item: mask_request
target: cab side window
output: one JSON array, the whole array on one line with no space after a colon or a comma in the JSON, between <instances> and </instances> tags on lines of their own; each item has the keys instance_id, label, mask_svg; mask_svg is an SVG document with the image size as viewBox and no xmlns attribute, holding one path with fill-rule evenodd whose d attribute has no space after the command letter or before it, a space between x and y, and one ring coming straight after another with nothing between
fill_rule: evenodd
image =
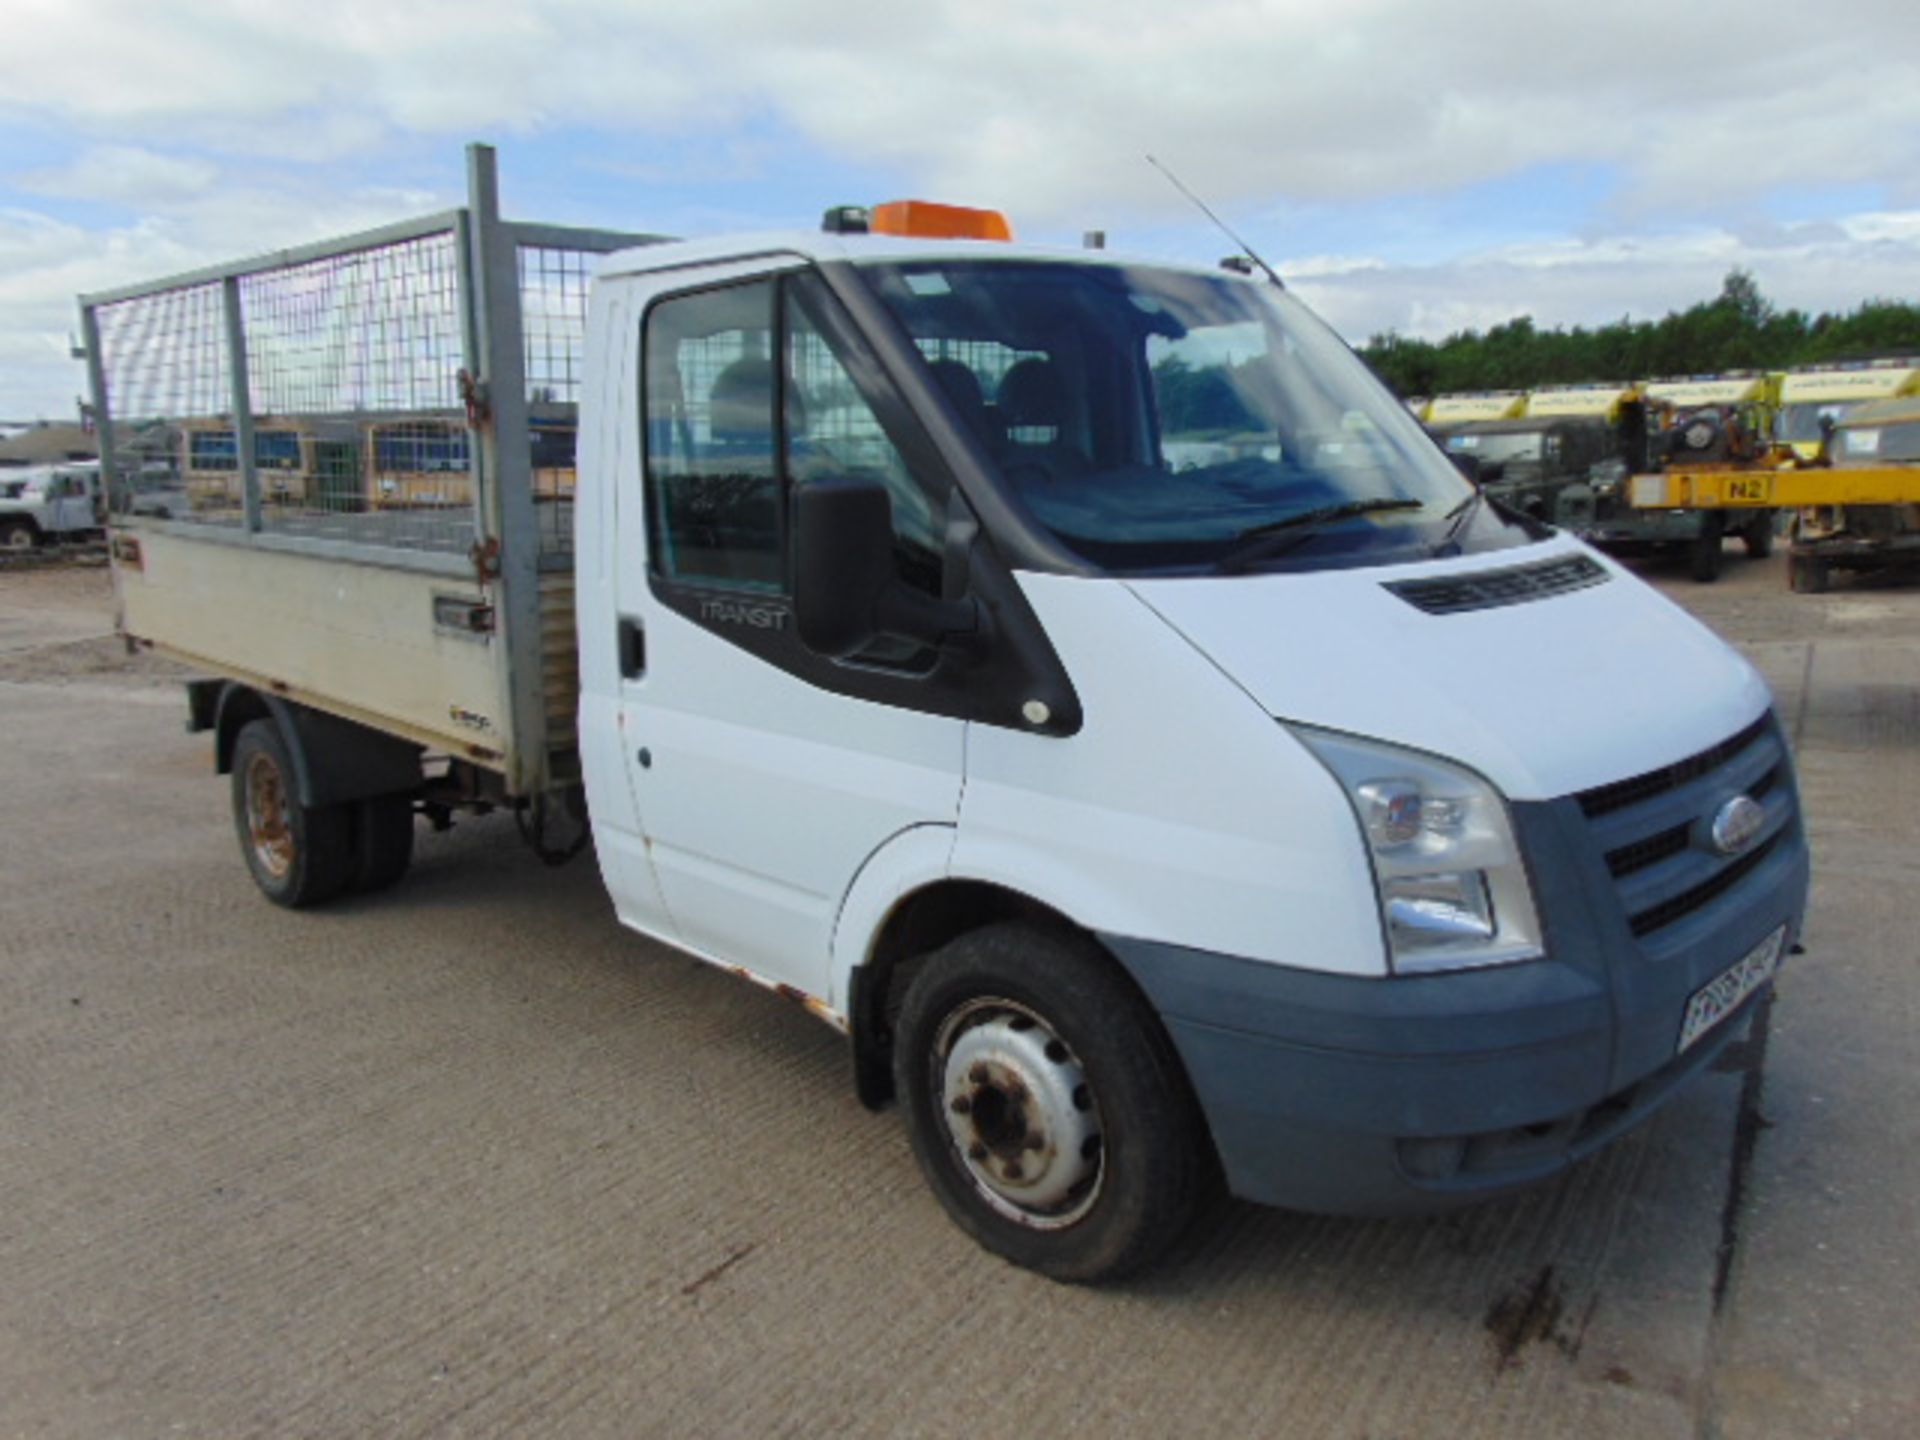
<instances>
[{"instance_id":1,"label":"cab side window","mask_svg":"<svg viewBox=\"0 0 1920 1440\"><path fill-rule=\"evenodd\" d=\"M649 311L645 349L646 468L653 524L652 564L663 578L763 592L784 592L786 585L784 509L775 418L779 387L775 364L775 284L764 281L664 300Z\"/></svg>"}]
</instances>

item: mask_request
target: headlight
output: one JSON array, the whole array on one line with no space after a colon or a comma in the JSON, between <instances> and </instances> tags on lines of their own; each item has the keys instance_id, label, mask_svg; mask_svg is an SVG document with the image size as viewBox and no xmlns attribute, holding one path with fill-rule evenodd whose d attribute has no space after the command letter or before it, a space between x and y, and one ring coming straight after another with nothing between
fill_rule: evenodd
<instances>
[{"instance_id":1,"label":"headlight","mask_svg":"<svg viewBox=\"0 0 1920 1440\"><path fill-rule=\"evenodd\" d=\"M1289 726L1341 784L1353 806L1371 858L1393 970L1403 974L1500 964L1536 958L1543 954L1536 911L1504 798L1482 776L1425 754L1329 731Z\"/></svg>"}]
</instances>

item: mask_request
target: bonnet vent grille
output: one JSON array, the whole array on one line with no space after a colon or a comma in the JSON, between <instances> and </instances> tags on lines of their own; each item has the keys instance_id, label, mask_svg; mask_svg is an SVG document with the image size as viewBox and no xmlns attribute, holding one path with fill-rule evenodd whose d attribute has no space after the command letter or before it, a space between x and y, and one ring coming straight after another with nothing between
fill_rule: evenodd
<instances>
[{"instance_id":1,"label":"bonnet vent grille","mask_svg":"<svg viewBox=\"0 0 1920 1440\"><path fill-rule=\"evenodd\" d=\"M1606 569L1586 555L1574 554L1535 564L1484 571L1472 574L1388 583L1383 587L1422 611L1438 616L1528 603L1602 583L1610 578Z\"/></svg>"}]
</instances>

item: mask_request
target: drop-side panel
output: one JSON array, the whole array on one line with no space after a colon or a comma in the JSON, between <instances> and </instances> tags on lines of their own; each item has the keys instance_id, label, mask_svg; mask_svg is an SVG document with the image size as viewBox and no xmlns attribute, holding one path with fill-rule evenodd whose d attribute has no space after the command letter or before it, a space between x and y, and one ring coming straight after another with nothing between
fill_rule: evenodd
<instances>
[{"instance_id":1,"label":"drop-side panel","mask_svg":"<svg viewBox=\"0 0 1920 1440\"><path fill-rule=\"evenodd\" d=\"M115 559L124 631L210 673L225 675L496 769L508 770L514 739L502 709L497 640L484 633L460 633L452 622L486 600L470 579L418 569L391 568L201 539L145 526L123 532L138 548L137 564L123 554Z\"/></svg>"}]
</instances>

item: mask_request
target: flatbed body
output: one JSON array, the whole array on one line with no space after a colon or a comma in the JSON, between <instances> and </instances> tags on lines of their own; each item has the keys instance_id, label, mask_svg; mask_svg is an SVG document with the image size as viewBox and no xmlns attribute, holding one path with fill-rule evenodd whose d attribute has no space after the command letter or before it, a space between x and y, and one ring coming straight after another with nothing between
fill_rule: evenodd
<instances>
[{"instance_id":1,"label":"flatbed body","mask_svg":"<svg viewBox=\"0 0 1920 1440\"><path fill-rule=\"evenodd\" d=\"M517 223L500 219L491 151L474 152L467 207L376 231L80 299L111 515L120 627L129 640L176 657L206 677L235 682L486 771L489 791L511 801L577 787L578 660L573 620L572 477L588 277L601 255L658 237ZM162 517L136 501L163 469L187 500Z\"/></svg>"}]
</instances>

